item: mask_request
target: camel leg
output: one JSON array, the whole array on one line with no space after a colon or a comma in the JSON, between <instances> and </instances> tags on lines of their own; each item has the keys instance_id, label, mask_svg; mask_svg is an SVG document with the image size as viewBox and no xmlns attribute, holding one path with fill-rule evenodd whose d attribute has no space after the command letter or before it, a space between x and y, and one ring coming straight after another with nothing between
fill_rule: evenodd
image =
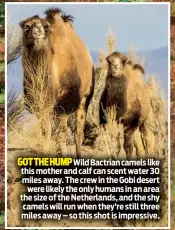
<instances>
[{"instance_id":1,"label":"camel leg","mask_svg":"<svg viewBox=\"0 0 175 230\"><path fill-rule=\"evenodd\" d=\"M137 129L134 136L134 146L135 144L137 158L140 159L145 156L145 151L142 139L141 134L139 130L140 129Z\"/></svg>"},{"instance_id":2,"label":"camel leg","mask_svg":"<svg viewBox=\"0 0 175 230\"><path fill-rule=\"evenodd\" d=\"M86 97L82 97L84 98L81 98L80 105L76 113L76 129L75 134L76 150L77 158L80 158L81 147L84 137L84 127L86 115L85 105L86 103Z\"/></svg>"},{"instance_id":3,"label":"camel leg","mask_svg":"<svg viewBox=\"0 0 175 230\"><path fill-rule=\"evenodd\" d=\"M154 134L149 127L149 125L145 123L140 127L140 131L142 135L142 138L144 145L146 153L147 156L151 155L154 156L155 154L155 138Z\"/></svg>"},{"instance_id":4,"label":"camel leg","mask_svg":"<svg viewBox=\"0 0 175 230\"><path fill-rule=\"evenodd\" d=\"M68 115L61 115L61 116L57 118L58 126L57 124L58 129L57 130L58 134L57 137L57 141L59 142L61 150L61 154L65 156L68 154L67 149L67 143L66 145L67 139L67 125Z\"/></svg>"},{"instance_id":5,"label":"camel leg","mask_svg":"<svg viewBox=\"0 0 175 230\"><path fill-rule=\"evenodd\" d=\"M134 140L134 135L135 129L131 127L126 127L124 130L124 149L126 153L127 159L130 160L133 152L134 143L133 138Z\"/></svg>"}]
</instances>

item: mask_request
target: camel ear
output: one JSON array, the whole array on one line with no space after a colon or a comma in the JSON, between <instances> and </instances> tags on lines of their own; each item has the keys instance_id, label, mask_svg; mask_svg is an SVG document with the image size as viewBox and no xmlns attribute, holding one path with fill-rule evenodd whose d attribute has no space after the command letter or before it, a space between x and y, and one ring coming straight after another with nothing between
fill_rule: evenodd
<instances>
[{"instance_id":1,"label":"camel ear","mask_svg":"<svg viewBox=\"0 0 175 230\"><path fill-rule=\"evenodd\" d=\"M113 54L115 53L111 54L108 56L106 58L107 63L110 64L113 60Z\"/></svg>"},{"instance_id":2,"label":"camel ear","mask_svg":"<svg viewBox=\"0 0 175 230\"><path fill-rule=\"evenodd\" d=\"M25 22L25 21L21 21L20 23L19 21L19 25L23 30Z\"/></svg>"},{"instance_id":3,"label":"camel ear","mask_svg":"<svg viewBox=\"0 0 175 230\"><path fill-rule=\"evenodd\" d=\"M109 60L109 56L107 57L106 58L107 63L111 62Z\"/></svg>"}]
</instances>

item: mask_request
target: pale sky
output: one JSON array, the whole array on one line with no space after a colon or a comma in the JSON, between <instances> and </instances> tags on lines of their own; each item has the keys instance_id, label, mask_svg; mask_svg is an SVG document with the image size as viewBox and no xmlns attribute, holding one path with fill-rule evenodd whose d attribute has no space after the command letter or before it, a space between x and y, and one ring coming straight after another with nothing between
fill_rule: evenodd
<instances>
[{"instance_id":1,"label":"pale sky","mask_svg":"<svg viewBox=\"0 0 175 230\"><path fill-rule=\"evenodd\" d=\"M96 51L106 48L106 35L110 25L115 32L117 49L124 51L128 51L129 44L132 43L137 47L139 51L159 49L160 47L164 47L168 45L168 4L142 4L134 3L130 4L124 3L122 5L117 3L113 4L64 4L59 3L53 4L31 4L14 4L8 5L8 10L10 13L10 19L13 24L18 24L20 21L37 14L43 17L43 12L48 8L52 6L57 6L69 14L73 15L75 19L74 26L77 32L86 44L90 50Z\"/></svg>"}]
</instances>

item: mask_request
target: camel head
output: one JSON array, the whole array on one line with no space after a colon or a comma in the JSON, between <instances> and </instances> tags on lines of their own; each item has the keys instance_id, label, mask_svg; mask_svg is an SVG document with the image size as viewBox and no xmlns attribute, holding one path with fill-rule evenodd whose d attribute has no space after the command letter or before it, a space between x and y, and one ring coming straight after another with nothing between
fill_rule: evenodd
<instances>
[{"instance_id":1,"label":"camel head","mask_svg":"<svg viewBox=\"0 0 175 230\"><path fill-rule=\"evenodd\" d=\"M48 45L48 41L49 29L50 25L48 21L45 19L40 18L38 15L36 15L34 16L29 18L19 23L20 27L22 28L23 34L23 43L24 47L29 49L40 50L47 46Z\"/></svg>"},{"instance_id":2,"label":"camel head","mask_svg":"<svg viewBox=\"0 0 175 230\"><path fill-rule=\"evenodd\" d=\"M121 74L121 70L122 71L124 66L128 64L128 65L132 65L132 62L123 54L119 52L115 52L111 54L106 58L106 60L108 64L108 71L109 75L114 76L118 76Z\"/></svg>"}]
</instances>

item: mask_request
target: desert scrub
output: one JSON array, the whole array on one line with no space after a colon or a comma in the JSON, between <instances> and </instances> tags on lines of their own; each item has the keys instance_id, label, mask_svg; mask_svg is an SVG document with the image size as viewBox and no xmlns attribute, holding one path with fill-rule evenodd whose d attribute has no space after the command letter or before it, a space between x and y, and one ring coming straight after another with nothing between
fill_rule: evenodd
<instances>
[{"instance_id":1,"label":"desert scrub","mask_svg":"<svg viewBox=\"0 0 175 230\"><path fill-rule=\"evenodd\" d=\"M175 196L175 183L172 182L171 188L171 192L172 196Z\"/></svg>"},{"instance_id":2,"label":"desert scrub","mask_svg":"<svg viewBox=\"0 0 175 230\"><path fill-rule=\"evenodd\" d=\"M4 2L0 2L0 24L4 26L5 20L5 3Z\"/></svg>"},{"instance_id":3,"label":"desert scrub","mask_svg":"<svg viewBox=\"0 0 175 230\"><path fill-rule=\"evenodd\" d=\"M174 16L175 16L175 2L174 4L172 0L171 9L171 15Z\"/></svg>"},{"instance_id":4,"label":"desert scrub","mask_svg":"<svg viewBox=\"0 0 175 230\"><path fill-rule=\"evenodd\" d=\"M0 104L4 104L5 102L5 93L4 89L0 87Z\"/></svg>"},{"instance_id":5,"label":"desert scrub","mask_svg":"<svg viewBox=\"0 0 175 230\"><path fill-rule=\"evenodd\" d=\"M0 228L2 224L3 226L5 223L5 212L3 211L1 211L0 216Z\"/></svg>"},{"instance_id":6,"label":"desert scrub","mask_svg":"<svg viewBox=\"0 0 175 230\"><path fill-rule=\"evenodd\" d=\"M4 72L5 70L5 62L3 61L4 62L0 62L0 72Z\"/></svg>"},{"instance_id":7,"label":"desert scrub","mask_svg":"<svg viewBox=\"0 0 175 230\"><path fill-rule=\"evenodd\" d=\"M7 28L8 32L7 37L7 41L8 45L7 50L7 64L9 64L15 62L18 57L21 56L22 52L22 38L21 31L19 29L18 25L11 25L10 22L10 16L8 11L7 15L7 19L8 23Z\"/></svg>"},{"instance_id":8,"label":"desert scrub","mask_svg":"<svg viewBox=\"0 0 175 230\"><path fill-rule=\"evenodd\" d=\"M7 123L9 132L12 129L14 129L16 125L20 120L23 116L24 106L23 108L22 100L16 92L17 91L10 90L9 94L8 92L7 107L7 113L8 121Z\"/></svg>"}]
</instances>

